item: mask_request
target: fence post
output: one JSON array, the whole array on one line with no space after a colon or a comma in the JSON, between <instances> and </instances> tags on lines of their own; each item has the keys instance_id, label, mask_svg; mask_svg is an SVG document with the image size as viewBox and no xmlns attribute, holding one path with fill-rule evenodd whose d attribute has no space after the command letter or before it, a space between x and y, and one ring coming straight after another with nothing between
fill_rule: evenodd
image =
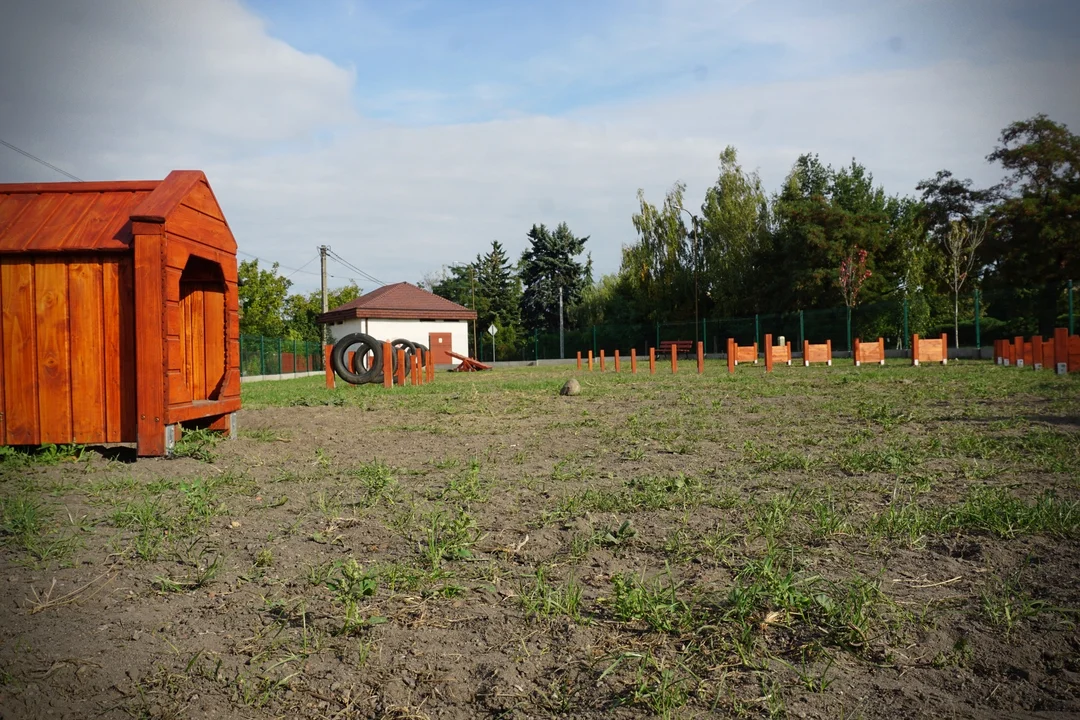
<instances>
[{"instance_id":1,"label":"fence post","mask_svg":"<svg viewBox=\"0 0 1080 720\"><path fill-rule=\"evenodd\" d=\"M804 313L802 310L799 310L799 345L800 347L804 344L805 340Z\"/></svg>"},{"instance_id":2,"label":"fence post","mask_svg":"<svg viewBox=\"0 0 1080 720\"><path fill-rule=\"evenodd\" d=\"M852 352L852 335L851 312L851 307L847 305L846 312L847 340L849 352Z\"/></svg>"},{"instance_id":3,"label":"fence post","mask_svg":"<svg viewBox=\"0 0 1080 720\"><path fill-rule=\"evenodd\" d=\"M1068 291L1068 331L1069 335L1075 335L1074 299L1073 294L1073 282L1070 278L1067 283Z\"/></svg>"},{"instance_id":4,"label":"fence post","mask_svg":"<svg viewBox=\"0 0 1080 720\"><path fill-rule=\"evenodd\" d=\"M260 335L260 375L265 375L265 337Z\"/></svg>"},{"instance_id":5,"label":"fence post","mask_svg":"<svg viewBox=\"0 0 1080 720\"><path fill-rule=\"evenodd\" d=\"M974 317L975 345L976 349L981 349L980 307L980 292L978 288L974 288Z\"/></svg>"},{"instance_id":6,"label":"fence post","mask_svg":"<svg viewBox=\"0 0 1080 720\"><path fill-rule=\"evenodd\" d=\"M901 340L901 345L902 349L906 349L907 341L909 334L909 303L906 296L903 300L903 334Z\"/></svg>"},{"instance_id":7,"label":"fence post","mask_svg":"<svg viewBox=\"0 0 1080 720\"><path fill-rule=\"evenodd\" d=\"M293 344L293 375L297 374L298 368L297 356L298 356L296 343L298 343L294 337Z\"/></svg>"}]
</instances>

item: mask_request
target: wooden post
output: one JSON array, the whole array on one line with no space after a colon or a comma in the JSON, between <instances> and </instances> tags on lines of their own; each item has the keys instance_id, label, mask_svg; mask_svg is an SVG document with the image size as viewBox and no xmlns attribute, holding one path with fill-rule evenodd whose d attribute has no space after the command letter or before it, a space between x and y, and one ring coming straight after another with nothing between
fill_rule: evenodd
<instances>
[{"instance_id":1,"label":"wooden post","mask_svg":"<svg viewBox=\"0 0 1080 720\"><path fill-rule=\"evenodd\" d=\"M576 355L577 366L577 370L581 371L582 367L582 354L579 350Z\"/></svg>"},{"instance_id":2,"label":"wooden post","mask_svg":"<svg viewBox=\"0 0 1080 720\"><path fill-rule=\"evenodd\" d=\"M1024 354L1023 350L1024 346L1024 340L1022 336L1016 336L1014 339L1014 344L1017 349L1014 365L1017 367L1024 367Z\"/></svg>"},{"instance_id":3,"label":"wooden post","mask_svg":"<svg viewBox=\"0 0 1080 720\"><path fill-rule=\"evenodd\" d=\"M383 386L387 388L392 388L394 383L393 374L393 369L394 347L388 342L383 342L383 350L382 354L383 360Z\"/></svg>"},{"instance_id":4,"label":"wooden post","mask_svg":"<svg viewBox=\"0 0 1080 720\"><path fill-rule=\"evenodd\" d=\"M912 334L912 366L919 366L919 338L918 334Z\"/></svg>"},{"instance_id":5,"label":"wooden post","mask_svg":"<svg viewBox=\"0 0 1080 720\"><path fill-rule=\"evenodd\" d=\"M883 366L885 365L885 346L883 337L878 337L878 343L880 356L879 364Z\"/></svg>"},{"instance_id":6,"label":"wooden post","mask_svg":"<svg viewBox=\"0 0 1080 720\"><path fill-rule=\"evenodd\" d=\"M335 375L331 362L332 346L328 344L324 346L324 364L326 387L329 389L335 389Z\"/></svg>"},{"instance_id":7,"label":"wooden post","mask_svg":"<svg viewBox=\"0 0 1080 720\"><path fill-rule=\"evenodd\" d=\"M734 374L735 368L735 360L734 339L729 337L727 340L727 362L729 374Z\"/></svg>"},{"instance_id":8,"label":"wooden post","mask_svg":"<svg viewBox=\"0 0 1080 720\"><path fill-rule=\"evenodd\" d=\"M649 353L650 374L655 374L656 370L655 348L650 346Z\"/></svg>"},{"instance_id":9,"label":"wooden post","mask_svg":"<svg viewBox=\"0 0 1080 720\"><path fill-rule=\"evenodd\" d=\"M605 352L602 348L599 352L600 372L604 372L606 368L605 361Z\"/></svg>"},{"instance_id":10,"label":"wooden post","mask_svg":"<svg viewBox=\"0 0 1080 720\"><path fill-rule=\"evenodd\" d=\"M941 336L942 357L941 364L946 365L948 361L948 351L947 334L943 332ZM1023 350L1023 346L1021 343L1021 355Z\"/></svg>"},{"instance_id":11,"label":"wooden post","mask_svg":"<svg viewBox=\"0 0 1080 720\"><path fill-rule=\"evenodd\" d=\"M1068 328L1055 328L1054 333L1054 354L1055 372L1060 375L1065 375L1068 371Z\"/></svg>"},{"instance_id":12,"label":"wooden post","mask_svg":"<svg viewBox=\"0 0 1080 720\"><path fill-rule=\"evenodd\" d=\"M427 355L427 368L428 382L433 382L435 378L435 372L434 353L430 349Z\"/></svg>"},{"instance_id":13,"label":"wooden post","mask_svg":"<svg viewBox=\"0 0 1080 720\"><path fill-rule=\"evenodd\" d=\"M860 347L861 343L859 338L855 338L853 344L853 351L854 365L859 368L860 365Z\"/></svg>"},{"instance_id":14,"label":"wooden post","mask_svg":"<svg viewBox=\"0 0 1080 720\"><path fill-rule=\"evenodd\" d=\"M672 343L671 348L671 370L673 374L677 372L677 344Z\"/></svg>"},{"instance_id":15,"label":"wooden post","mask_svg":"<svg viewBox=\"0 0 1080 720\"><path fill-rule=\"evenodd\" d=\"M167 361L165 335L165 292L166 278L164 245L165 241L164 224L137 223L148 227L134 229L134 276L135 334L135 359L136 370L134 374L136 403L137 456L162 456L171 450L165 423L166 399L168 395L168 378L165 372ZM5 287L5 304L8 297ZM21 382L31 382L28 377Z\"/></svg>"},{"instance_id":16,"label":"wooden post","mask_svg":"<svg viewBox=\"0 0 1080 720\"><path fill-rule=\"evenodd\" d=\"M792 346L791 341L787 341L786 345L788 361L787 362L788 365L791 366L793 361Z\"/></svg>"},{"instance_id":17,"label":"wooden post","mask_svg":"<svg viewBox=\"0 0 1080 720\"><path fill-rule=\"evenodd\" d=\"M405 352L404 348L397 348L397 384L402 387L405 383Z\"/></svg>"},{"instance_id":18,"label":"wooden post","mask_svg":"<svg viewBox=\"0 0 1080 720\"><path fill-rule=\"evenodd\" d=\"M1043 363L1043 345L1042 338L1039 334L1032 337L1032 363L1033 369L1037 370L1042 369Z\"/></svg>"},{"instance_id":19,"label":"wooden post","mask_svg":"<svg viewBox=\"0 0 1080 720\"><path fill-rule=\"evenodd\" d=\"M590 372L593 371L593 351L589 349L587 359L588 369Z\"/></svg>"},{"instance_id":20,"label":"wooden post","mask_svg":"<svg viewBox=\"0 0 1080 720\"><path fill-rule=\"evenodd\" d=\"M636 375L637 370L636 349L632 348L631 351L631 373Z\"/></svg>"},{"instance_id":21,"label":"wooden post","mask_svg":"<svg viewBox=\"0 0 1080 720\"><path fill-rule=\"evenodd\" d=\"M697 346L697 363L698 375L703 374L704 366L704 345L703 341L698 341Z\"/></svg>"},{"instance_id":22,"label":"wooden post","mask_svg":"<svg viewBox=\"0 0 1080 720\"><path fill-rule=\"evenodd\" d=\"M827 365L830 366L832 365L832 356L831 339L826 339L827 359Z\"/></svg>"},{"instance_id":23,"label":"wooden post","mask_svg":"<svg viewBox=\"0 0 1080 720\"><path fill-rule=\"evenodd\" d=\"M809 367L809 342L806 340L804 340L803 345L803 351L804 367Z\"/></svg>"},{"instance_id":24,"label":"wooden post","mask_svg":"<svg viewBox=\"0 0 1080 720\"><path fill-rule=\"evenodd\" d=\"M772 335L767 333L764 337L765 347L765 365L766 373L771 373L773 368L772 345Z\"/></svg>"},{"instance_id":25,"label":"wooden post","mask_svg":"<svg viewBox=\"0 0 1080 720\"><path fill-rule=\"evenodd\" d=\"M756 341L753 343L754 359L753 364L757 365L758 359L758 355L759 351L758 347L758 343Z\"/></svg>"},{"instance_id":26,"label":"wooden post","mask_svg":"<svg viewBox=\"0 0 1080 720\"><path fill-rule=\"evenodd\" d=\"M620 369L620 352L616 349L614 352L614 369L615 373L619 373Z\"/></svg>"}]
</instances>

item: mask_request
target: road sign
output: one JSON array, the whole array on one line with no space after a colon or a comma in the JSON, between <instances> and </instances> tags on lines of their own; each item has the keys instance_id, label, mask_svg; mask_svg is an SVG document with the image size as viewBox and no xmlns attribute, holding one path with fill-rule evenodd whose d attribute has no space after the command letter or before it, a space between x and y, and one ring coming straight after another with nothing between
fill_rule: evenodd
<instances>
[{"instance_id":1,"label":"road sign","mask_svg":"<svg viewBox=\"0 0 1080 720\"><path fill-rule=\"evenodd\" d=\"M497 332L497 328L492 324L487 330L488 334L489 334L493 337L495 336Z\"/></svg>"}]
</instances>

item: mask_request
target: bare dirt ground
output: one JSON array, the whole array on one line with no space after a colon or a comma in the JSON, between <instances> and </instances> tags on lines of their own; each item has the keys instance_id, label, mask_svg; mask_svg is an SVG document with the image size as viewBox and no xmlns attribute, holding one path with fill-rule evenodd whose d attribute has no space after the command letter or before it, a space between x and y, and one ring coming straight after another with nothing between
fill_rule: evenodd
<instances>
[{"instance_id":1,"label":"bare dirt ground","mask_svg":"<svg viewBox=\"0 0 1080 720\"><path fill-rule=\"evenodd\" d=\"M321 378L245 385L238 441L215 441L205 433L187 433L178 459L133 459L129 451L70 448L0 452L0 717L7 718L531 718L535 717L1066 718L1080 713L1080 378L958 362L947 367L827 368L740 368L734 379L711 363L704 374L589 374L562 367L441 375L421 388L320 388ZM580 397L557 396L570 375L583 381Z\"/></svg>"}]
</instances>

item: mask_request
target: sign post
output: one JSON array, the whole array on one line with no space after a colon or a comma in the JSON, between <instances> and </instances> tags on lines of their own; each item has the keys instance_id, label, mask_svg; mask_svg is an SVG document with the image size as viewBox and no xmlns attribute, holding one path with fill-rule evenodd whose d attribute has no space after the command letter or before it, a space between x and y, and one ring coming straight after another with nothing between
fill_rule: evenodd
<instances>
[{"instance_id":1,"label":"sign post","mask_svg":"<svg viewBox=\"0 0 1080 720\"><path fill-rule=\"evenodd\" d=\"M498 330L494 324L493 324L488 327L487 332L492 338L492 354L493 352L492 360L493 364L495 361L495 344L494 339L496 334Z\"/></svg>"}]
</instances>

